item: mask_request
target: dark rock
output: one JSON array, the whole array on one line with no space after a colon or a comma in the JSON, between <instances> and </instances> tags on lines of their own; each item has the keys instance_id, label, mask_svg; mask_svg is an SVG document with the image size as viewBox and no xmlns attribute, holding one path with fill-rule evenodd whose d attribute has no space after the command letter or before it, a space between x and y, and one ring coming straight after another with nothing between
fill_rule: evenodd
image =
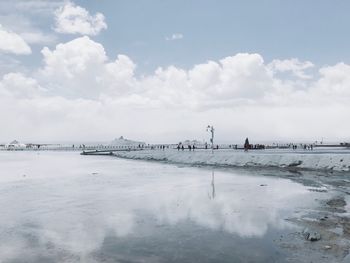
<instances>
[{"instance_id":1,"label":"dark rock","mask_svg":"<svg viewBox=\"0 0 350 263\"><path fill-rule=\"evenodd\" d=\"M289 167L296 167L302 164L302 162L303 161L299 160L296 162L292 163L287 166Z\"/></svg>"},{"instance_id":2,"label":"dark rock","mask_svg":"<svg viewBox=\"0 0 350 263\"><path fill-rule=\"evenodd\" d=\"M321 239L321 235L317 232L313 230L311 230L307 228L303 230L303 233L302 233L305 239L312 242L317 241Z\"/></svg>"}]
</instances>

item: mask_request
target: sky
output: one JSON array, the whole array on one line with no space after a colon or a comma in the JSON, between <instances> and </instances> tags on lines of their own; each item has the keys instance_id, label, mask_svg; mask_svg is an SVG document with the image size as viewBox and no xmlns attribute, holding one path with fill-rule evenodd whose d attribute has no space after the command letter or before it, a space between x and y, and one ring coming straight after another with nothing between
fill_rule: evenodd
<instances>
[{"instance_id":1,"label":"sky","mask_svg":"<svg viewBox=\"0 0 350 263\"><path fill-rule=\"evenodd\" d=\"M347 120L350 110L350 66L349 1L309 0L259 0L234 1L192 0L127 0L0 0L0 142L8 142L14 139L25 142L92 141L108 141L120 136L152 143L173 143L188 139L208 140L210 136L206 130L207 124L214 125L216 141L220 143L242 143L247 136L252 143L266 141L350 141L350 124Z\"/></svg>"}]
</instances>

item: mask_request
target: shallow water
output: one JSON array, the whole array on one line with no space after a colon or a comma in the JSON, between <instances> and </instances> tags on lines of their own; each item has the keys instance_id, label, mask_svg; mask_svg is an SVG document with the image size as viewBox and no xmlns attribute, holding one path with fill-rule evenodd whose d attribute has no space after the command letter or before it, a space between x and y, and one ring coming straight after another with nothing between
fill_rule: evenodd
<instances>
[{"instance_id":1,"label":"shallow water","mask_svg":"<svg viewBox=\"0 0 350 263\"><path fill-rule=\"evenodd\" d=\"M278 176L262 176L259 171L227 170L213 170L209 168L183 167L158 163L135 161L99 156L81 156L77 153L49 152L0 152L0 262L214 262L284 262L286 251L281 250L277 241L280 237L296 231L296 226L288 223L285 219L312 207L319 193L309 191L309 187Z\"/></svg>"}]
</instances>

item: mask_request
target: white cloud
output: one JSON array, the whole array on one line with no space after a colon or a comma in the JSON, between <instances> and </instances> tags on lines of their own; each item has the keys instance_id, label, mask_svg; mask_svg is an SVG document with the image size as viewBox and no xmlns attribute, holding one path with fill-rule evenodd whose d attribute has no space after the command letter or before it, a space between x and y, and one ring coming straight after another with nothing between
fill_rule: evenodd
<instances>
[{"instance_id":1,"label":"white cloud","mask_svg":"<svg viewBox=\"0 0 350 263\"><path fill-rule=\"evenodd\" d=\"M29 14L27 13L38 15L36 14L51 16L53 11L63 4L65 0L11 0L1 0L0 3L0 13L7 14L14 13L18 13Z\"/></svg>"},{"instance_id":2,"label":"white cloud","mask_svg":"<svg viewBox=\"0 0 350 263\"><path fill-rule=\"evenodd\" d=\"M343 63L339 63L333 66L328 66L324 67L319 70L320 77L315 84L312 90L312 97L316 97L316 96L320 98L320 103L325 104L332 105L343 104L347 105L347 104L350 99L350 65Z\"/></svg>"},{"instance_id":3,"label":"white cloud","mask_svg":"<svg viewBox=\"0 0 350 263\"><path fill-rule=\"evenodd\" d=\"M15 32L29 44L47 45L56 42L57 40L56 34L52 31L50 27L52 23L53 13L58 7L63 5L63 1L51 0L53 1L37 0L2 0L0 4L0 23L9 31Z\"/></svg>"},{"instance_id":4,"label":"white cloud","mask_svg":"<svg viewBox=\"0 0 350 263\"><path fill-rule=\"evenodd\" d=\"M1 91L4 95L11 96L17 98L33 98L42 95L45 91L45 89L41 88L37 81L38 80L32 79L34 78L29 78L20 73L9 73L5 75L4 75L0 83L0 93Z\"/></svg>"},{"instance_id":5,"label":"white cloud","mask_svg":"<svg viewBox=\"0 0 350 263\"><path fill-rule=\"evenodd\" d=\"M195 65L188 70L172 66L157 69L154 73L144 76L136 76L135 71L136 65L127 55L119 55L116 60L109 59L102 45L85 36L58 45L53 49L43 48L43 66L30 74L11 73L4 76L0 82L0 118L6 123L12 118L20 119L12 126L1 127L0 138L12 138L69 139L104 139L121 134L146 140L161 141L176 141L186 138L206 138L204 127L210 122L217 126L218 140L241 142L242 137L251 136L256 139L272 139L295 138L299 139L340 138L347 138L350 125L344 121L350 111L349 101L350 97L350 65L342 63L320 68L318 77L311 79L293 76L280 76L271 68L272 64L266 63L261 55L241 53L218 60ZM298 71L309 68L311 63L299 61L288 63L274 63L274 70ZM296 64L300 67L291 66Z\"/></svg>"},{"instance_id":6,"label":"white cloud","mask_svg":"<svg viewBox=\"0 0 350 263\"><path fill-rule=\"evenodd\" d=\"M117 94L126 93L136 86L133 84L133 77L135 65L127 56L119 55L117 59L113 62L109 62L104 49L102 45L93 41L89 37L84 36L63 44L57 45L55 50L52 51L47 48L42 49L42 53L44 57L44 66L39 72L39 77L45 84L52 93L59 94L71 98L79 98L98 99L100 95L104 93L111 94Z\"/></svg>"},{"instance_id":7,"label":"white cloud","mask_svg":"<svg viewBox=\"0 0 350 263\"><path fill-rule=\"evenodd\" d=\"M40 31L32 31L30 32L24 32L19 34L27 43L32 44L51 44L57 41L57 39L54 35L46 34Z\"/></svg>"},{"instance_id":8,"label":"white cloud","mask_svg":"<svg viewBox=\"0 0 350 263\"><path fill-rule=\"evenodd\" d=\"M27 44L31 44L46 45L51 44L57 41L57 37L52 32L46 32L44 28L39 28L33 23L29 14L22 11L15 14L12 13L4 15L1 14L2 9L0 12L0 22L3 26L8 31L16 32ZM36 14L36 19L42 14Z\"/></svg>"},{"instance_id":9,"label":"white cloud","mask_svg":"<svg viewBox=\"0 0 350 263\"><path fill-rule=\"evenodd\" d=\"M191 108L197 110L204 110L209 108L222 107L228 107L251 103L258 99L262 99L273 87L273 81L272 76L265 66L262 57L257 54L238 54L231 57L227 57L217 62L210 61L204 64L197 65L188 71L171 66L165 69L160 68L155 71L155 74L147 77L137 83L142 86L141 93L149 99L154 100L154 104L166 104L166 106Z\"/></svg>"},{"instance_id":10,"label":"white cloud","mask_svg":"<svg viewBox=\"0 0 350 263\"><path fill-rule=\"evenodd\" d=\"M179 33L176 33L172 34L172 35L165 38L168 42L169 41L180 40L184 38L183 34Z\"/></svg>"},{"instance_id":11,"label":"white cloud","mask_svg":"<svg viewBox=\"0 0 350 263\"><path fill-rule=\"evenodd\" d=\"M26 55L31 54L31 49L27 43L26 43L22 37L15 33L10 31L8 31L0 25L0 52L11 53L19 55Z\"/></svg>"},{"instance_id":12,"label":"white cloud","mask_svg":"<svg viewBox=\"0 0 350 263\"><path fill-rule=\"evenodd\" d=\"M12 1L14 6L17 10L26 11L24 12L38 13L42 14L45 13L49 15L53 12L52 11L56 9L61 6L64 2L64 0L52 0L48 1L42 0L15 0L17 1ZM6 5L8 6L8 2ZM6 1L9 2L8 0Z\"/></svg>"},{"instance_id":13,"label":"white cloud","mask_svg":"<svg viewBox=\"0 0 350 263\"><path fill-rule=\"evenodd\" d=\"M25 68L18 59L18 57L15 57L9 54L1 54L1 51L0 54L0 77L5 74L10 72L23 71L25 70Z\"/></svg>"},{"instance_id":14,"label":"white cloud","mask_svg":"<svg viewBox=\"0 0 350 263\"><path fill-rule=\"evenodd\" d=\"M295 58L291 58L293 59L282 60L278 60L278 59L274 60L268 65L271 70L275 72L292 72L293 75L299 78L304 79L309 79L313 77L307 74L306 75L305 70L315 67L313 63L309 61L306 61L302 62Z\"/></svg>"},{"instance_id":15,"label":"white cloud","mask_svg":"<svg viewBox=\"0 0 350 263\"><path fill-rule=\"evenodd\" d=\"M94 36L99 34L102 29L107 29L107 24L105 23L105 19L104 15L100 13L96 13L95 15L90 15L88 11L85 8L78 6L71 2L66 2L65 5L59 8L55 12L55 21L56 19L55 31L60 33L90 35Z\"/></svg>"}]
</instances>

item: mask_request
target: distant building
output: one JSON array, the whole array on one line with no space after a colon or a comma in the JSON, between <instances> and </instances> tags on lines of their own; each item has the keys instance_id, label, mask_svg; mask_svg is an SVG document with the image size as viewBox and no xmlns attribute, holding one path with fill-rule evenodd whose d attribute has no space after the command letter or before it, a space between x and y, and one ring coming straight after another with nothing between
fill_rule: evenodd
<instances>
[{"instance_id":1,"label":"distant building","mask_svg":"<svg viewBox=\"0 0 350 263\"><path fill-rule=\"evenodd\" d=\"M205 143L200 141L193 139L195 140L186 140L182 142L181 143L181 144L186 145L201 145Z\"/></svg>"},{"instance_id":2,"label":"distant building","mask_svg":"<svg viewBox=\"0 0 350 263\"><path fill-rule=\"evenodd\" d=\"M112 146L128 146L133 147L142 146L146 146L146 143L141 141L135 141L127 139L126 139L122 136L117 139L115 139L109 144Z\"/></svg>"},{"instance_id":3,"label":"distant building","mask_svg":"<svg viewBox=\"0 0 350 263\"><path fill-rule=\"evenodd\" d=\"M15 140L11 142L10 143L5 145L5 148L9 150L14 149L14 150L17 149L22 149L26 148L26 145L18 142L19 141Z\"/></svg>"}]
</instances>

